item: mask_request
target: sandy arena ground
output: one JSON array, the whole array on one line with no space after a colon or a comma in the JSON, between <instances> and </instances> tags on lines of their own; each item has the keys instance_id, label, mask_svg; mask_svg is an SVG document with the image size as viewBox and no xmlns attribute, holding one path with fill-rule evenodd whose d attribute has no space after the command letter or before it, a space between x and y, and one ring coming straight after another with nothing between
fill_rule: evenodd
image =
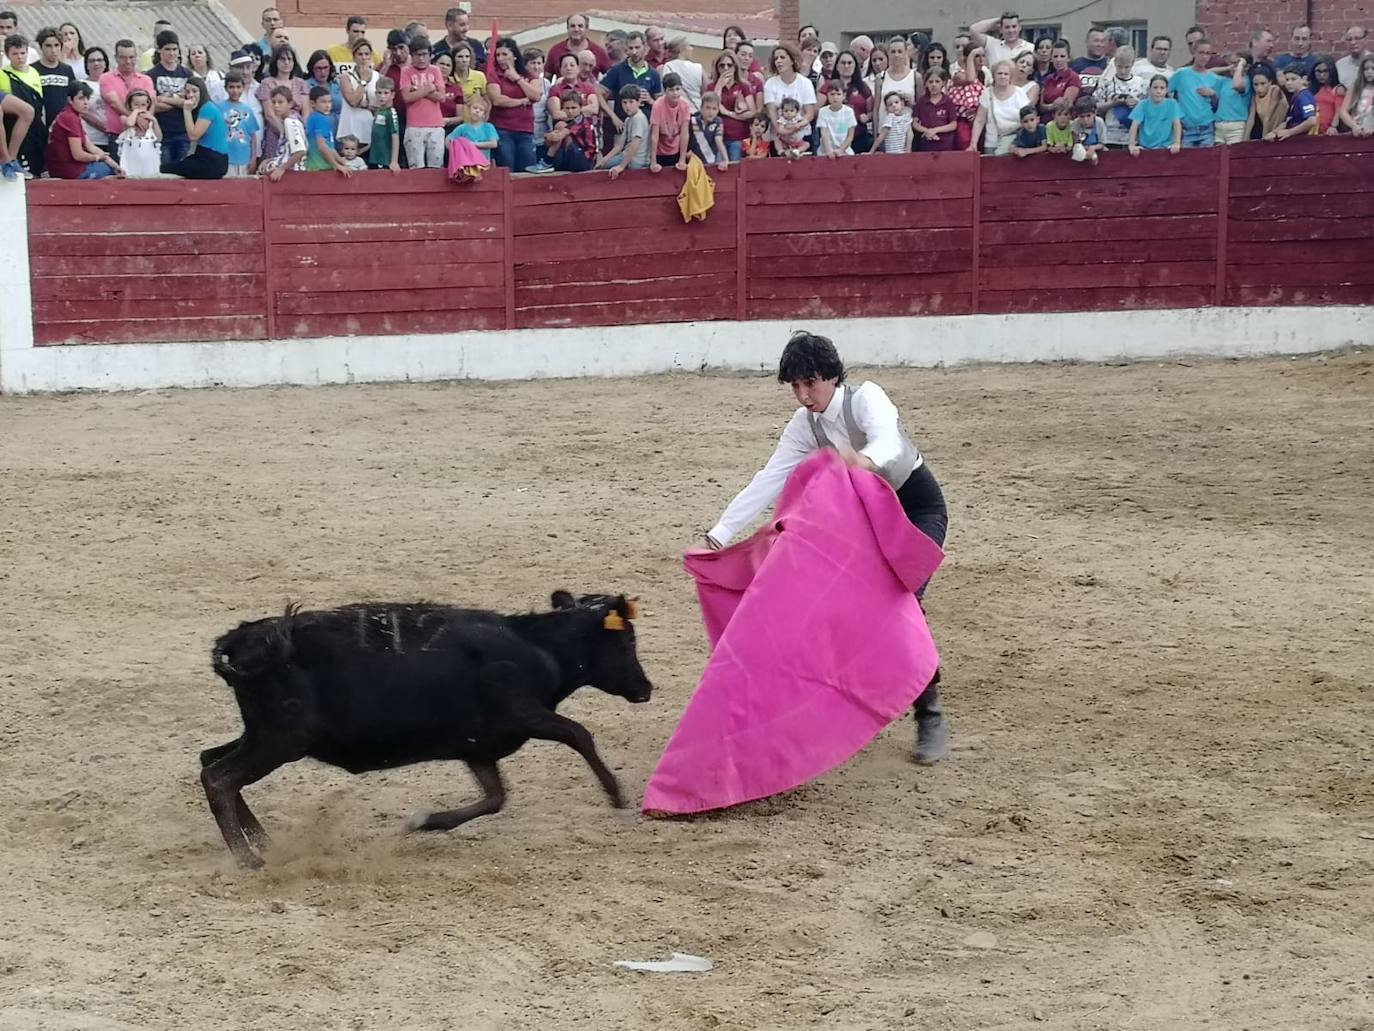
<instances>
[{"instance_id":1,"label":"sandy arena ground","mask_svg":"<svg viewBox=\"0 0 1374 1031\"><path fill-rule=\"evenodd\" d=\"M641 594L641 655L658 693L646 707L583 691L564 710L586 721L628 791L637 797L705 662L705 642L680 556L763 459L790 410L788 391L765 378L662 377L635 381L428 385L0 399L0 1029L798 1029L1374 1029L1374 732L1373 646L1374 353L1274 361L882 372L951 500L950 555L929 596L955 732L951 760L930 770L911 764L912 724L895 725L845 767L792 794L693 822L622 821L574 752L536 743L507 763L509 809L448 835L400 836L406 815L474 797L462 766L429 766L357 779L307 762L279 771L246 795L279 843L263 873L241 873L228 858L197 781L196 751L237 734L238 711L207 663L209 642L239 619L277 612L288 596L315 606L368 598L425 597L504 607L541 606L552 587ZM717 968L705 977L627 974L611 963L675 950L710 956Z\"/></svg>"}]
</instances>

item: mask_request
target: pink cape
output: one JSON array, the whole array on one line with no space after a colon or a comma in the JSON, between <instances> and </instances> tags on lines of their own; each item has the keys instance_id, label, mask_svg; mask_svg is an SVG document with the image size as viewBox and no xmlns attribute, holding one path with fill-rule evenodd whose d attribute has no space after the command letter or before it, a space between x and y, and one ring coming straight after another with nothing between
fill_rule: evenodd
<instances>
[{"instance_id":1,"label":"pink cape","mask_svg":"<svg viewBox=\"0 0 1374 1031\"><path fill-rule=\"evenodd\" d=\"M683 814L727 807L794 788L847 761L918 699L939 665L937 651L914 593L934 572L944 557L939 547L908 521L893 490L874 473L848 468L833 451L824 450L806 460L789 479L777 503L775 519L750 538L725 550L687 552L683 564L697 582L703 617L713 650L698 686L647 785L642 807L645 812Z\"/></svg>"}]
</instances>

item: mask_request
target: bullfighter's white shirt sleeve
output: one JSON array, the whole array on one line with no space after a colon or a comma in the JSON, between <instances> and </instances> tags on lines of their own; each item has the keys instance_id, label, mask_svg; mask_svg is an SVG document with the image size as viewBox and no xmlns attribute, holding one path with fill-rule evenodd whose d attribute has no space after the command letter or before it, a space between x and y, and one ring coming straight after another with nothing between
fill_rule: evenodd
<instances>
[{"instance_id":1,"label":"bullfighter's white shirt sleeve","mask_svg":"<svg viewBox=\"0 0 1374 1031\"><path fill-rule=\"evenodd\" d=\"M749 484L731 501L717 523L707 534L719 545L724 547L759 514L778 497L790 473L818 446L813 432L810 427L806 410L799 408L784 429L773 454L763 469L756 473Z\"/></svg>"},{"instance_id":2,"label":"bullfighter's white shirt sleeve","mask_svg":"<svg viewBox=\"0 0 1374 1031\"><path fill-rule=\"evenodd\" d=\"M887 470L902 454L903 446L899 425L899 412L880 385L870 381L862 385L854 394L853 411L855 420L864 433L867 443L860 453L866 457L880 470Z\"/></svg>"}]
</instances>

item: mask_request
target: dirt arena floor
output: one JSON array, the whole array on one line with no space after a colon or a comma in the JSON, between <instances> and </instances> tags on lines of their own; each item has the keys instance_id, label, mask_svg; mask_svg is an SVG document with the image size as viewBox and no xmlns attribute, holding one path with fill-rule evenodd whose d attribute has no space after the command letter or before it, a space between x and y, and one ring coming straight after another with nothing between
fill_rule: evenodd
<instances>
[{"instance_id":1,"label":"dirt arena floor","mask_svg":"<svg viewBox=\"0 0 1374 1031\"><path fill-rule=\"evenodd\" d=\"M629 792L638 795L707 657L693 591L679 559L766 455L791 409L787 389L759 376L0 398L0 1029L796 1029L1374 1029L1374 520L1374 353L1285 360L1095 367L1018 367L882 372L952 502L949 556L929 595L954 728L952 758L929 770L912 765L912 724L895 724L845 767L787 796L686 822L618 818L575 753L536 743L507 763L509 809L447 835L401 836L406 815L474 797L464 768L434 765L356 779L308 762L279 771L246 794L278 842L264 872L241 872L230 862L199 787L195 752L237 734L237 709L207 663L211 639L240 619L278 612L288 596L316 606L370 598L431 598L502 607L542 607L550 589L622 590L642 596L641 655L658 692L646 707L583 691L564 710L586 722ZM662 957L675 949L711 958L709 976L630 974L613 960Z\"/></svg>"}]
</instances>

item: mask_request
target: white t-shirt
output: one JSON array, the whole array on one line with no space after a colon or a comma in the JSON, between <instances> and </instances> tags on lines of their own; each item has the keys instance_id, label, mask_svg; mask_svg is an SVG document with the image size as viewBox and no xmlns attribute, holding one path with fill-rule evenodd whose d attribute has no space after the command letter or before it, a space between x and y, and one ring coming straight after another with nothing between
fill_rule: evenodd
<instances>
[{"instance_id":1,"label":"white t-shirt","mask_svg":"<svg viewBox=\"0 0 1374 1031\"><path fill-rule=\"evenodd\" d=\"M826 106L817 113L817 122L832 150L840 147L851 128L857 129L857 119L852 108L847 104L842 104L838 112ZM845 155L853 155L852 147L847 147L841 152Z\"/></svg>"},{"instance_id":2,"label":"white t-shirt","mask_svg":"<svg viewBox=\"0 0 1374 1031\"><path fill-rule=\"evenodd\" d=\"M92 89L92 94L89 100L88 113L92 115L101 125L105 125L106 106L98 86L98 82L92 81L85 82ZM89 142L94 145L109 145L109 134L102 129L98 129L83 121L83 125Z\"/></svg>"},{"instance_id":3,"label":"white t-shirt","mask_svg":"<svg viewBox=\"0 0 1374 1031\"><path fill-rule=\"evenodd\" d=\"M796 99L804 110L807 104L813 105L817 103L814 88L808 77L798 74L790 85L784 82L780 76L772 76L764 83L764 105L780 104L782 100L790 97Z\"/></svg>"},{"instance_id":4,"label":"white t-shirt","mask_svg":"<svg viewBox=\"0 0 1374 1031\"><path fill-rule=\"evenodd\" d=\"M893 92L901 94L905 99L909 108L914 108L916 91L916 71L912 68L905 77L897 78L888 73L884 74L880 87L873 87L877 101L880 110L885 109L884 99L888 94ZM877 96L876 90L881 88L881 96Z\"/></svg>"},{"instance_id":5,"label":"white t-shirt","mask_svg":"<svg viewBox=\"0 0 1374 1031\"><path fill-rule=\"evenodd\" d=\"M1004 60L1013 61L1023 53L1034 53L1035 47L1031 42L1025 39L1021 39L1013 46L1009 46L999 38L989 36L984 48L986 65L989 69L999 62Z\"/></svg>"},{"instance_id":6,"label":"white t-shirt","mask_svg":"<svg viewBox=\"0 0 1374 1031\"><path fill-rule=\"evenodd\" d=\"M1141 58L1135 62L1132 68L1132 75L1143 78L1146 82L1155 74L1163 75L1168 80L1177 69L1167 65L1162 68L1156 67L1146 58Z\"/></svg>"},{"instance_id":7,"label":"white t-shirt","mask_svg":"<svg viewBox=\"0 0 1374 1031\"><path fill-rule=\"evenodd\" d=\"M1006 136L1014 136L1020 129L1020 109L1030 103L1027 88L1020 86L1012 86L1010 97L1004 100L996 98L993 88L985 89L980 99L980 105L986 113L984 149L989 149L996 145L1000 138Z\"/></svg>"},{"instance_id":8,"label":"white t-shirt","mask_svg":"<svg viewBox=\"0 0 1374 1031\"><path fill-rule=\"evenodd\" d=\"M659 70L661 76L674 72L680 77L684 96L693 112L699 111L703 86L704 71L702 65L695 62L679 59L675 59L664 64Z\"/></svg>"}]
</instances>

